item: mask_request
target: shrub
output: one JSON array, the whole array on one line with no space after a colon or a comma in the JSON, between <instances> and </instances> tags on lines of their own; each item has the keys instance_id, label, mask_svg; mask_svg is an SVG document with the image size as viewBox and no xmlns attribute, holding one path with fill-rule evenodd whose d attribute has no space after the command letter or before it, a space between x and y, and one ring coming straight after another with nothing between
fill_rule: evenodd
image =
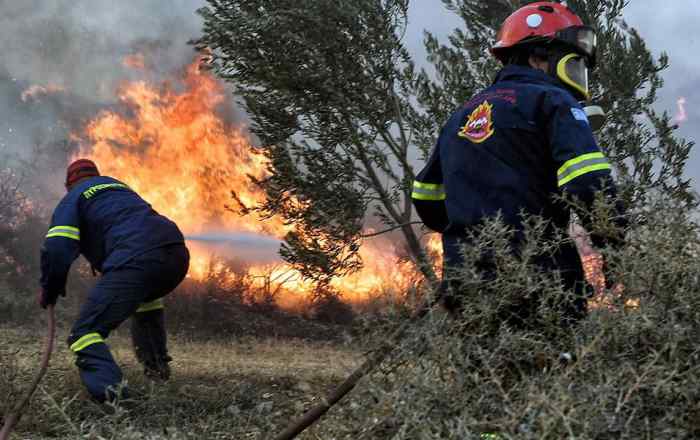
<instances>
[{"instance_id":1,"label":"shrub","mask_svg":"<svg viewBox=\"0 0 700 440\"><path fill-rule=\"evenodd\" d=\"M606 298L575 326L561 326L560 306L570 293L561 289L555 274L538 272L531 263L533 254L566 240L564 234L548 243L541 238L541 223L530 221L527 245L518 257L507 251L507 228L497 222L488 224L474 241L476 245L465 249L466 266L457 275L464 281L462 293L467 299L461 315L452 318L434 311L418 323L387 360L325 421L315 428L319 438L388 439L478 439L482 433L495 433L500 439L623 438L671 439L696 438L700 435L700 370L698 366L700 326L700 234L687 210L670 198L655 193L630 227L624 247L603 250L611 272L624 286L624 290L606 291ZM537 309L524 328L514 327L502 319L503 311L533 292L540 292ZM478 255L487 250L497 256L499 278L494 281L483 280L473 268ZM562 353L568 351L576 362L567 362ZM384 338L385 330L374 338Z\"/></svg>"}]
</instances>

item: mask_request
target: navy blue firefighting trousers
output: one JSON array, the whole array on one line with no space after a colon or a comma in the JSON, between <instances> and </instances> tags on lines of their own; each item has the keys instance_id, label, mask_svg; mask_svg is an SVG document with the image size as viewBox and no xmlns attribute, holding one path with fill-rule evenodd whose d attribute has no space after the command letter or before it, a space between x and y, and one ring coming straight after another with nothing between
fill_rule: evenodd
<instances>
[{"instance_id":1,"label":"navy blue firefighting trousers","mask_svg":"<svg viewBox=\"0 0 700 440\"><path fill-rule=\"evenodd\" d=\"M151 315L158 321L154 323L161 328L162 338L160 350L165 351L165 335L162 326L162 297L171 292L185 278L189 265L189 253L184 244L177 244L149 251L131 260L117 269L104 273L91 291L68 338L68 343L71 349L77 356L76 364L79 369L81 379L93 398L101 402L115 398L123 378L121 370L115 362L105 341L111 332L132 315L136 314ZM155 325L142 318L133 323L137 328L142 321L142 326ZM139 334L134 334L134 343L138 342ZM144 328L144 332L148 333L148 328ZM122 389L122 396L126 395Z\"/></svg>"},{"instance_id":2,"label":"navy blue firefighting trousers","mask_svg":"<svg viewBox=\"0 0 700 440\"><path fill-rule=\"evenodd\" d=\"M546 257L537 263L541 270L558 271L561 277L563 290L573 293L571 300L562 307L562 325L566 326L575 323L587 315L587 298L591 296L592 289L585 280L580 258L575 247L563 245L554 257ZM538 295L534 295L515 304L502 312L500 319L516 328L527 328L538 325L536 316L538 305ZM448 274L463 267L464 261L461 249L468 241L467 237L451 234L443 234L444 273ZM461 308L462 301L459 282L451 279L448 275L440 287L442 300L446 308L457 311ZM496 270L494 262L485 254L476 264L476 268L485 281L496 279Z\"/></svg>"}]
</instances>

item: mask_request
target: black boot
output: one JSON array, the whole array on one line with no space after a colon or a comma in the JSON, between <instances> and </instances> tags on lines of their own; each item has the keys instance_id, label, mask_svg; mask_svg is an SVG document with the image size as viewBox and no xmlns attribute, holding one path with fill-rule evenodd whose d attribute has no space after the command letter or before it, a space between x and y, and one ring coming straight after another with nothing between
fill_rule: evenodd
<instances>
[{"instance_id":1,"label":"black boot","mask_svg":"<svg viewBox=\"0 0 700 440\"><path fill-rule=\"evenodd\" d=\"M132 342L137 359L144 367L144 373L149 379L157 381L167 381L170 377L171 371L168 363L172 360L167 351L167 338L164 323L164 309L157 309L148 311L135 313L132 318L131 327Z\"/></svg>"}]
</instances>

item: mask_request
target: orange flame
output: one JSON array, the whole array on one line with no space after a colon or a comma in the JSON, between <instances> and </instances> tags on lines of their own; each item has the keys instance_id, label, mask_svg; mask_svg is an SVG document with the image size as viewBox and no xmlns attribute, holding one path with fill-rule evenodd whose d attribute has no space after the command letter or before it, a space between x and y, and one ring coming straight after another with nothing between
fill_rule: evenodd
<instances>
[{"instance_id":1,"label":"orange flame","mask_svg":"<svg viewBox=\"0 0 700 440\"><path fill-rule=\"evenodd\" d=\"M614 285L610 291L606 291L606 278L604 270L604 257L599 253L593 249L589 236L585 229L576 224L572 224L570 232L575 241L580 255L586 281L587 281L594 291L594 296L589 301L589 305L594 308L604 307L613 308L613 304L615 297L619 297L624 293L625 289L622 284ZM625 301L625 307L634 308L639 308L639 300L630 298Z\"/></svg>"},{"instance_id":2,"label":"orange flame","mask_svg":"<svg viewBox=\"0 0 700 440\"><path fill-rule=\"evenodd\" d=\"M143 81L124 83L118 92L119 100L128 112L103 111L87 124L83 132L74 136L81 146L79 155L94 160L103 173L125 181L157 210L175 221L187 235L214 230L245 232L281 238L291 229L276 217L262 221L252 216L243 217L225 208L232 202L231 193L233 189L244 206L254 206L265 200L262 191L251 182L249 176L260 179L267 175L267 162L263 155L256 154L243 127L225 120L222 106L228 103L222 83L200 68L198 59L187 68L176 89L168 80L157 86ZM398 259L402 252L387 240L382 238L369 241L360 250L366 268L358 273L333 281L333 285L349 300L361 300L384 288L404 289L419 280L413 264ZM249 277L279 283L286 291L304 295L314 287L301 281L299 274L280 262L276 264L251 264L248 270ZM205 276L211 267L210 250L190 242L192 253L190 276L199 279ZM124 63L140 67L144 64L132 57ZM245 261L245 254L238 258Z\"/></svg>"},{"instance_id":3,"label":"orange flame","mask_svg":"<svg viewBox=\"0 0 700 440\"><path fill-rule=\"evenodd\" d=\"M604 307L610 309L616 309L615 300L620 298L624 294L625 290L624 285L620 284L616 284L608 292L606 289L606 278L603 270L604 262L603 256L597 253L582 256L582 262L586 279L594 290L594 296L588 301L591 308L599 308ZM633 298L627 298L624 302L624 308L637 309L640 305L639 299Z\"/></svg>"}]
</instances>

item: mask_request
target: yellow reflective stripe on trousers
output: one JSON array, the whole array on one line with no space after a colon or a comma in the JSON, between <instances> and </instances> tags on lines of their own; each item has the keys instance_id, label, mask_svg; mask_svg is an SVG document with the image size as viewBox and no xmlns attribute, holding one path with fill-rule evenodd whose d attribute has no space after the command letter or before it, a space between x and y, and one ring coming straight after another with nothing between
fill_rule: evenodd
<instances>
[{"instance_id":1,"label":"yellow reflective stripe on trousers","mask_svg":"<svg viewBox=\"0 0 700 440\"><path fill-rule=\"evenodd\" d=\"M595 152L582 155L568 161L558 170L558 186L560 187L580 176L594 171L605 170L609 170L612 168L602 152Z\"/></svg>"},{"instance_id":2,"label":"yellow reflective stripe on trousers","mask_svg":"<svg viewBox=\"0 0 700 440\"><path fill-rule=\"evenodd\" d=\"M84 349L89 346L98 343L104 342L104 340L99 333L89 333L85 335L80 338L69 347L73 352L77 352Z\"/></svg>"},{"instance_id":3,"label":"yellow reflective stripe on trousers","mask_svg":"<svg viewBox=\"0 0 700 440\"><path fill-rule=\"evenodd\" d=\"M77 227L62 225L50 228L47 233L46 238L57 237L63 237L72 239L80 241L80 231Z\"/></svg>"},{"instance_id":4,"label":"yellow reflective stripe on trousers","mask_svg":"<svg viewBox=\"0 0 700 440\"><path fill-rule=\"evenodd\" d=\"M444 185L442 184L425 183L417 181L414 181L413 187L413 191L411 195L412 199L421 200L427 200L440 201L446 199L446 195L444 189Z\"/></svg>"},{"instance_id":5,"label":"yellow reflective stripe on trousers","mask_svg":"<svg viewBox=\"0 0 700 440\"><path fill-rule=\"evenodd\" d=\"M164 307L164 303L162 298L160 298L153 301L145 303L142 303L138 309L137 308L136 313L141 313L156 310L165 308Z\"/></svg>"}]
</instances>

